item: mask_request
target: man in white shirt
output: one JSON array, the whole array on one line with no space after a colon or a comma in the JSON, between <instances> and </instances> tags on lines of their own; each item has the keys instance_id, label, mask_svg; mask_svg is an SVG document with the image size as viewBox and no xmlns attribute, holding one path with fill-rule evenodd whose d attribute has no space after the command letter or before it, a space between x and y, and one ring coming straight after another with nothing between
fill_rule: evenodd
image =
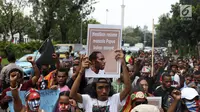
<instances>
[{"instance_id":1,"label":"man in white shirt","mask_svg":"<svg viewBox=\"0 0 200 112\"><path fill-rule=\"evenodd\" d=\"M122 64L123 78L125 87L124 88L120 93L114 94L112 92L111 81L110 83L109 79L101 78L94 80L91 87L92 94L89 95L85 94L80 95L82 94L77 93L79 86L80 86L81 78L85 69L89 66L90 62L87 57L84 57L82 60L81 64L81 68L79 72L78 76L75 81L71 89L70 96L71 97L78 102L83 104L83 109L87 112L119 112L122 107L124 106L125 102L125 100L131 89L131 83L125 60L123 52L120 50L119 50L115 52L117 53L117 54L115 58L118 60L120 59Z\"/></svg>"}]
</instances>

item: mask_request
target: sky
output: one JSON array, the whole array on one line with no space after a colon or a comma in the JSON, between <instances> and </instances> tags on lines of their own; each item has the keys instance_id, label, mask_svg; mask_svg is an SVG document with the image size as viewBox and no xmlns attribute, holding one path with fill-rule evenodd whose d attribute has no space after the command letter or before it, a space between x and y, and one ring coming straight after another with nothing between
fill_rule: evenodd
<instances>
[{"instance_id":1,"label":"sky","mask_svg":"<svg viewBox=\"0 0 200 112\"><path fill-rule=\"evenodd\" d=\"M125 8L124 28L125 27L129 26L136 27L137 25L143 28L145 24L146 25L148 26L148 30L152 30L152 23L154 17L154 24L157 24L158 22L158 17L163 14L166 13L168 13L171 9L171 4L176 4L174 3L179 2L179 0L124 0ZM121 10L122 0L96 0L98 1L98 3L94 5L95 9L95 11L91 14L89 18L93 18L103 24L106 24L106 17L107 19L107 24L112 25L121 25ZM108 14L106 10L106 9L108 9Z\"/></svg>"}]
</instances>

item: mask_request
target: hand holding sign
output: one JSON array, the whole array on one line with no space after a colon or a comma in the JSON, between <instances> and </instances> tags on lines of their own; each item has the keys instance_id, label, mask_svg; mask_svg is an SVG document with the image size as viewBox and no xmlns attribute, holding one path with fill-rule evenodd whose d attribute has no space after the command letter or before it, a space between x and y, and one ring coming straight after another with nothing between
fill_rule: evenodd
<instances>
[{"instance_id":1,"label":"hand holding sign","mask_svg":"<svg viewBox=\"0 0 200 112\"><path fill-rule=\"evenodd\" d=\"M80 71L82 72L87 68L88 68L91 62L89 60L87 56L83 56L82 58L81 56L81 67Z\"/></svg>"},{"instance_id":2,"label":"hand holding sign","mask_svg":"<svg viewBox=\"0 0 200 112\"><path fill-rule=\"evenodd\" d=\"M123 65L125 62L125 57L124 59L125 56L122 50L117 50L115 51L116 55L115 58L116 60L120 60L122 63Z\"/></svg>"}]
</instances>

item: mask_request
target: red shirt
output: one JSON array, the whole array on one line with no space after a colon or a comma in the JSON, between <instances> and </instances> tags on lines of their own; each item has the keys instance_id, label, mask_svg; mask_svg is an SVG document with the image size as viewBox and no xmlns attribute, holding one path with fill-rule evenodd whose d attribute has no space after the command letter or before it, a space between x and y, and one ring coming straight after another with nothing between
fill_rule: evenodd
<instances>
[{"instance_id":1,"label":"red shirt","mask_svg":"<svg viewBox=\"0 0 200 112\"><path fill-rule=\"evenodd\" d=\"M23 83L20 89L22 91L26 91L34 86L34 83L33 85L32 80L28 80L28 81ZM6 96L6 92L11 91L10 87L6 88L5 91L4 89L0 98L1 100ZM1 107L3 106L6 108L7 106L8 109L8 102L7 104L3 103L5 104L0 103ZM5 106L6 106L6 107L5 107Z\"/></svg>"}]
</instances>

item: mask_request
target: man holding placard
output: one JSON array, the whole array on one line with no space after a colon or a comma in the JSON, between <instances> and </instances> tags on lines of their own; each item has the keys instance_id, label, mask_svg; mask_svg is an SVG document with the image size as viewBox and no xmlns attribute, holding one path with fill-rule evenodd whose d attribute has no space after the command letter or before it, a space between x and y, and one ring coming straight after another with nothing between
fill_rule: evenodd
<instances>
[{"instance_id":1,"label":"man holding placard","mask_svg":"<svg viewBox=\"0 0 200 112\"><path fill-rule=\"evenodd\" d=\"M103 25L99 25L89 24L88 27L87 49L87 54L89 57L90 62L91 60L91 64L89 69L86 69L85 74L86 77L98 78L102 77L107 78L119 78L120 76L120 63L116 61L113 57L115 57L115 50L120 49L121 49L121 43L122 31L121 26Z\"/></svg>"},{"instance_id":2,"label":"man holding placard","mask_svg":"<svg viewBox=\"0 0 200 112\"><path fill-rule=\"evenodd\" d=\"M122 50L117 50L115 53L115 57L114 59L118 61L121 61L123 73L123 78L125 86L123 90L119 93L114 94L112 89L110 80L109 80L105 78L101 78L95 79L93 83L91 85L93 86L89 89L91 90L91 94L81 94L77 93L77 92L79 88L83 73L85 70L85 69L89 67L90 63L88 57L83 57L81 60L81 65L80 70L76 79L71 89L70 96L71 97L78 102L83 104L83 109L87 112L119 112L120 109L124 106L125 102L125 100L131 89L131 84L128 71L127 68L124 55Z\"/></svg>"}]
</instances>

